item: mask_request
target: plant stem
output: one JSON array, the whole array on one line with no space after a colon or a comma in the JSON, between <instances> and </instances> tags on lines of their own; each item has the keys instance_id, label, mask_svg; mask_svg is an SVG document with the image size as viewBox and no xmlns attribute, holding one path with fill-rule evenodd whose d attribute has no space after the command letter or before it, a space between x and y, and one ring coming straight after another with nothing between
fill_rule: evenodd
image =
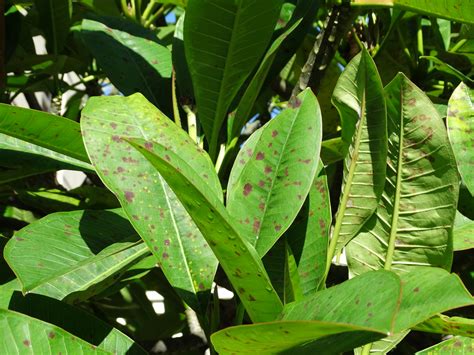
<instances>
[{"instance_id":1,"label":"plant stem","mask_svg":"<svg viewBox=\"0 0 474 355\"><path fill-rule=\"evenodd\" d=\"M176 91L176 74L174 69L173 67L172 74L172 98L173 112L174 120L177 126L181 128L181 122L178 105Z\"/></svg>"},{"instance_id":2,"label":"plant stem","mask_svg":"<svg viewBox=\"0 0 474 355\"><path fill-rule=\"evenodd\" d=\"M168 4L164 4L145 22L144 26L147 27L148 27L155 22L161 15L165 14L163 13L171 6Z\"/></svg>"},{"instance_id":3,"label":"plant stem","mask_svg":"<svg viewBox=\"0 0 474 355\"><path fill-rule=\"evenodd\" d=\"M192 139L197 143L199 143L197 136L197 127L196 116L189 106L185 105L184 104L183 108L187 115L188 129L188 133L191 138Z\"/></svg>"},{"instance_id":4,"label":"plant stem","mask_svg":"<svg viewBox=\"0 0 474 355\"><path fill-rule=\"evenodd\" d=\"M154 8L157 3L156 0L150 0L150 1L147 5L143 13L142 12L141 20L142 24L144 24L150 15Z\"/></svg>"}]
</instances>

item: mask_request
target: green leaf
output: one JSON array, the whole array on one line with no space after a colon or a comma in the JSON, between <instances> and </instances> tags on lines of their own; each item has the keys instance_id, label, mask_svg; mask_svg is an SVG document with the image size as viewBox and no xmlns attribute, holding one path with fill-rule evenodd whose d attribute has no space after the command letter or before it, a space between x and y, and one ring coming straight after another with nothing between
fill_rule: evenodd
<instances>
[{"instance_id":1,"label":"green leaf","mask_svg":"<svg viewBox=\"0 0 474 355\"><path fill-rule=\"evenodd\" d=\"M377 329L346 324L314 321L281 321L275 322L226 328L216 333L211 336L212 343L217 351L221 354L332 354L345 352L383 336L381 332Z\"/></svg>"},{"instance_id":2,"label":"green leaf","mask_svg":"<svg viewBox=\"0 0 474 355\"><path fill-rule=\"evenodd\" d=\"M302 16L300 18L294 21L280 36L275 39L266 53L252 79L248 85L240 100L236 110L235 115L232 120L229 138L231 139L239 137L241 131L246 122L251 118L252 109L265 81L272 64L276 56L278 50L285 39L298 27L302 20Z\"/></svg>"},{"instance_id":3,"label":"green leaf","mask_svg":"<svg viewBox=\"0 0 474 355\"><path fill-rule=\"evenodd\" d=\"M171 52L164 46L159 43L155 35L150 31L128 21L117 18L102 17L100 22L89 20L82 20L81 35L85 44L113 84L125 95L130 95L136 92L140 92L151 102L163 110L169 110L171 106L170 90L165 89L171 87L171 75L172 69Z\"/></svg>"},{"instance_id":4,"label":"green leaf","mask_svg":"<svg viewBox=\"0 0 474 355\"><path fill-rule=\"evenodd\" d=\"M468 218L457 212L455 221L453 229L453 247L454 251L460 251L469 249L474 248L474 222Z\"/></svg>"},{"instance_id":5,"label":"green leaf","mask_svg":"<svg viewBox=\"0 0 474 355\"><path fill-rule=\"evenodd\" d=\"M182 154L183 146L176 151L169 149L160 142L152 141L134 140L129 142L137 149L153 164L177 195L203 234L216 256L253 322L273 321L281 310L282 306L279 298L272 286L260 258L253 247L238 233L234 220L230 216L222 203L219 195L209 187L209 183L192 164L192 160L188 159ZM183 144L196 150L194 143L187 139ZM173 140L177 145L179 140ZM179 129L173 126L174 130Z\"/></svg>"},{"instance_id":6,"label":"green leaf","mask_svg":"<svg viewBox=\"0 0 474 355\"><path fill-rule=\"evenodd\" d=\"M387 148L386 139L387 135L386 110L382 84L375 65L368 52L364 50L351 60L340 77L334 91L333 102L339 112L342 125L342 141L349 145L349 152L344 161L344 171L343 184L339 207L336 217L329 253L330 258L334 257L335 252L339 252L357 233L365 222L375 210L383 190L385 179Z\"/></svg>"},{"instance_id":7,"label":"green leaf","mask_svg":"<svg viewBox=\"0 0 474 355\"><path fill-rule=\"evenodd\" d=\"M216 159L220 131L232 102L244 82L258 63L264 52L271 38L282 4L282 0L263 0L259 1L249 0L195 0L188 3L184 24L184 41L186 57L190 70L199 113L198 117L206 135L210 148L211 159Z\"/></svg>"},{"instance_id":8,"label":"green leaf","mask_svg":"<svg viewBox=\"0 0 474 355\"><path fill-rule=\"evenodd\" d=\"M0 166L15 169L20 175L29 176L50 171L55 171L63 169L76 170L80 170L90 172L94 172L93 167L88 163L82 161L37 145L0 133Z\"/></svg>"},{"instance_id":9,"label":"green leaf","mask_svg":"<svg viewBox=\"0 0 474 355\"><path fill-rule=\"evenodd\" d=\"M21 295L18 278L6 284L0 286L0 309L6 309L20 313L54 325L98 347L103 350L114 353L143 354L147 353L141 347L134 343L132 339L103 321L95 317L83 310L51 298L36 294Z\"/></svg>"},{"instance_id":10,"label":"green leaf","mask_svg":"<svg viewBox=\"0 0 474 355\"><path fill-rule=\"evenodd\" d=\"M449 74L454 76L458 79L467 82L471 84L474 84L474 80L471 79L453 66L447 63L441 59L437 57L433 56L421 56L418 58L423 59L425 59L430 61L434 63L435 68L439 70L441 72Z\"/></svg>"},{"instance_id":11,"label":"green leaf","mask_svg":"<svg viewBox=\"0 0 474 355\"><path fill-rule=\"evenodd\" d=\"M461 335L462 336L473 337L474 333L474 319L470 319L459 317L449 317L441 314L433 317L417 325L414 329L420 331L432 333L443 334Z\"/></svg>"},{"instance_id":12,"label":"green leaf","mask_svg":"<svg viewBox=\"0 0 474 355\"><path fill-rule=\"evenodd\" d=\"M292 291L297 301L299 296L308 296L317 291L324 276L327 256L327 251L331 221L331 208L329 198L329 190L327 184L327 178L324 166L320 161L318 170L307 198L296 219L282 237L287 250L283 253L279 252L278 248L273 247L263 260L273 284L278 290L285 289L289 281L292 288L298 288ZM296 264L296 275L291 273L291 261ZM287 292L280 292L281 297ZM284 301L287 303L287 296Z\"/></svg>"},{"instance_id":13,"label":"green leaf","mask_svg":"<svg viewBox=\"0 0 474 355\"><path fill-rule=\"evenodd\" d=\"M34 0L34 3L38 12L39 24L45 35L46 39L46 45L49 52L53 54L58 54L64 46L68 35L72 13L72 0Z\"/></svg>"},{"instance_id":14,"label":"green leaf","mask_svg":"<svg viewBox=\"0 0 474 355\"><path fill-rule=\"evenodd\" d=\"M466 289L459 277L444 270L439 268L429 267L420 267L409 272L400 275L402 282L402 294L398 312L393 327L393 333L398 333L411 328L424 321L438 314L453 309L473 305L474 299Z\"/></svg>"},{"instance_id":15,"label":"green leaf","mask_svg":"<svg viewBox=\"0 0 474 355\"><path fill-rule=\"evenodd\" d=\"M0 133L10 136L25 142L17 142L11 139L3 140L0 144L0 148L31 152L67 162L72 162L61 155L52 153L54 152L88 163L89 161L82 140L79 124L66 118L35 110L22 108L4 104L0 104ZM46 149L39 149L35 146L41 147ZM91 168L88 164L84 166ZM79 164L76 160L75 164Z\"/></svg>"},{"instance_id":16,"label":"green leaf","mask_svg":"<svg viewBox=\"0 0 474 355\"><path fill-rule=\"evenodd\" d=\"M351 5L362 6L393 6L399 9L422 13L426 15L444 18L459 22L472 23L474 22L474 7L469 3L466 4L463 0L445 0L441 1L421 0L351 0ZM343 0L338 0L337 2L341 2Z\"/></svg>"},{"instance_id":17,"label":"green leaf","mask_svg":"<svg viewBox=\"0 0 474 355\"><path fill-rule=\"evenodd\" d=\"M420 351L414 355L426 355L449 354L471 354L474 350L474 339L466 337L454 337L442 342Z\"/></svg>"},{"instance_id":18,"label":"green leaf","mask_svg":"<svg viewBox=\"0 0 474 355\"><path fill-rule=\"evenodd\" d=\"M305 350L303 353L312 354L332 354L350 350L355 347L382 337L391 330L391 322L397 310L397 295L401 292L400 279L394 274L383 270L365 274L336 286L314 294L299 302L290 303L285 306L280 322L233 327L222 330L211 337L212 342L217 351L240 353L248 353L255 349L252 353L277 353L285 351L289 354Z\"/></svg>"},{"instance_id":19,"label":"green leaf","mask_svg":"<svg viewBox=\"0 0 474 355\"><path fill-rule=\"evenodd\" d=\"M5 354L44 353L55 353L108 354L112 354L112 352L105 351L76 337L56 326L10 310L0 309L0 327L2 331L0 346L0 353Z\"/></svg>"},{"instance_id":20,"label":"green leaf","mask_svg":"<svg viewBox=\"0 0 474 355\"><path fill-rule=\"evenodd\" d=\"M320 150L322 130L321 119L318 102L311 90L307 89L298 96L295 108L286 109L259 130L254 139L249 139L237 156L229 180L227 191L227 208L231 216L238 221L241 234L255 247L260 256L265 255L272 246L291 224L301 208L313 182L317 167Z\"/></svg>"},{"instance_id":21,"label":"green leaf","mask_svg":"<svg viewBox=\"0 0 474 355\"><path fill-rule=\"evenodd\" d=\"M466 84L460 83L453 93L449 101L447 120L448 134L456 159L459 171L463 181L472 195L474 195L474 148L473 144L474 140L472 132L474 128L474 109L473 105L474 95L474 90L469 88Z\"/></svg>"},{"instance_id":22,"label":"green leaf","mask_svg":"<svg viewBox=\"0 0 474 355\"><path fill-rule=\"evenodd\" d=\"M454 158L443 122L438 113L424 93L400 73L385 89L388 107L388 128L389 144L385 190L376 213L365 225L360 233L347 247L347 259L351 272L356 275L369 270L384 268L399 272L407 271L420 266L436 266L448 269L451 265L452 253L452 227L456 210L459 183Z\"/></svg>"},{"instance_id":23,"label":"green leaf","mask_svg":"<svg viewBox=\"0 0 474 355\"><path fill-rule=\"evenodd\" d=\"M132 224L159 262L161 268L171 284L192 308L199 310L203 304L211 287L217 265L217 261L197 227L176 196L156 169L137 151L132 148L124 139L139 138L159 142L169 149L169 154L180 154L208 183L207 188L222 200L222 191L212 163L202 149L192 143L188 135L178 127L139 93L128 97L105 97L91 98L82 113L81 123L88 153L102 181L117 197Z\"/></svg>"},{"instance_id":24,"label":"green leaf","mask_svg":"<svg viewBox=\"0 0 474 355\"><path fill-rule=\"evenodd\" d=\"M148 253L147 247L142 243L120 210L108 211L85 211L61 212L49 215L25 227L14 235L7 244L4 252L5 258L21 282L23 293L33 292L61 300L66 298L68 302L87 299L108 287L132 264Z\"/></svg>"}]
</instances>

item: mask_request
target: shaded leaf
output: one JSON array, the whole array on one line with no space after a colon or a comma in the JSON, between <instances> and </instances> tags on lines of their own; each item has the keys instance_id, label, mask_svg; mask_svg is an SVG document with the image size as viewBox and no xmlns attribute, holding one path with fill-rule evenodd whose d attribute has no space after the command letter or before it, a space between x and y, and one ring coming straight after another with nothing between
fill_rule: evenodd
<instances>
[{"instance_id":1,"label":"shaded leaf","mask_svg":"<svg viewBox=\"0 0 474 355\"><path fill-rule=\"evenodd\" d=\"M86 211L62 212L49 215L25 227L14 235L7 244L4 252L5 258L21 282L23 293L34 292L58 299L67 298L68 302L86 299L100 292L118 279L129 266L148 253L147 247L142 243L120 209L108 211Z\"/></svg>"},{"instance_id":2,"label":"shaded leaf","mask_svg":"<svg viewBox=\"0 0 474 355\"><path fill-rule=\"evenodd\" d=\"M449 101L447 119L448 135L456 158L458 169L461 175L463 181L472 195L474 195L474 148L473 144L474 140L473 136L474 124L474 109L473 105L474 95L474 90L469 88L466 84L460 83L453 93Z\"/></svg>"},{"instance_id":3,"label":"shaded leaf","mask_svg":"<svg viewBox=\"0 0 474 355\"><path fill-rule=\"evenodd\" d=\"M285 110L259 130L255 137L248 140L236 158L229 180L227 191L227 208L230 214L238 221L241 233L256 249L260 256L265 255L272 246L292 223L305 200L315 176L320 152L322 130L321 123L321 117L317 100L312 91L308 89L298 95L296 107Z\"/></svg>"},{"instance_id":4,"label":"shaded leaf","mask_svg":"<svg viewBox=\"0 0 474 355\"><path fill-rule=\"evenodd\" d=\"M387 174L384 193L374 216L366 223L361 232L347 247L347 259L352 274L356 275L371 270L382 268L390 269L396 272L401 272L422 266L450 267L452 256L452 227L456 209L459 183L453 155L442 119L425 94L403 75L399 74L385 89L387 95L389 147L387 163Z\"/></svg>"},{"instance_id":5,"label":"shaded leaf","mask_svg":"<svg viewBox=\"0 0 474 355\"><path fill-rule=\"evenodd\" d=\"M170 90L164 90L171 87L171 73L172 69L171 52L164 46L159 44L154 34L150 31L128 21L117 18L100 17L103 23L91 20L83 20L81 28L81 35L85 44L113 84L125 95L130 95L136 92L140 92L151 102L163 110L169 110L171 106Z\"/></svg>"},{"instance_id":6,"label":"shaded leaf","mask_svg":"<svg viewBox=\"0 0 474 355\"><path fill-rule=\"evenodd\" d=\"M49 52L54 54L58 54L65 44L69 31L70 24L72 13L72 0L34 0L39 16L39 24L45 35L46 39L46 45Z\"/></svg>"},{"instance_id":7,"label":"shaded leaf","mask_svg":"<svg viewBox=\"0 0 474 355\"><path fill-rule=\"evenodd\" d=\"M76 353L99 354L112 354L112 352L105 351L74 336L58 327L53 325L10 310L0 309L0 326L2 330L2 342L0 342L0 352L4 354L41 353Z\"/></svg>"},{"instance_id":8,"label":"shaded leaf","mask_svg":"<svg viewBox=\"0 0 474 355\"><path fill-rule=\"evenodd\" d=\"M220 131L230 106L239 89L255 67L262 56L270 40L280 12L282 0L263 0L259 1L249 0L197 0L189 2L184 22L184 41L186 57L190 70L199 113L198 117L210 146L210 152L211 158L216 159L217 147Z\"/></svg>"},{"instance_id":9,"label":"shaded leaf","mask_svg":"<svg viewBox=\"0 0 474 355\"><path fill-rule=\"evenodd\" d=\"M139 354L145 354L146 352L123 333L101 320L80 309L59 301L41 295L33 294L22 296L19 283L16 279L0 287L0 309L6 309L20 313L52 324L98 347L103 350L116 353Z\"/></svg>"},{"instance_id":10,"label":"shaded leaf","mask_svg":"<svg viewBox=\"0 0 474 355\"><path fill-rule=\"evenodd\" d=\"M212 163L202 149L192 143L188 135L180 129L140 94L136 94L128 97L105 97L91 98L82 113L81 123L88 153L102 181L116 195L131 223L156 257L168 280L190 306L197 310L201 308L201 301L205 303L217 266L217 261L195 224L166 182L151 164L124 140L134 137L160 142L169 150L169 154L180 154L208 183L207 188L222 199L222 191ZM203 299L198 299L202 293Z\"/></svg>"}]
</instances>

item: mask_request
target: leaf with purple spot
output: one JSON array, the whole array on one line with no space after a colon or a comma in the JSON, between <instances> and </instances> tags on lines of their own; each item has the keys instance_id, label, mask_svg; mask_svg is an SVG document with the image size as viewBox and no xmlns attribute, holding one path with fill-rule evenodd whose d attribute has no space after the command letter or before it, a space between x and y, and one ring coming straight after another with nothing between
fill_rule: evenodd
<instances>
[{"instance_id":1,"label":"leaf with purple spot","mask_svg":"<svg viewBox=\"0 0 474 355\"><path fill-rule=\"evenodd\" d=\"M104 184L116 195L131 223L157 259L160 266L172 286L176 288L188 305L200 312L205 305L201 303L199 294L209 292L217 266L217 260L197 227L176 196L153 166L138 152L125 141L132 138L141 138L162 144L166 148L168 158L177 152L206 179L209 189L222 199L222 190L219 181L214 172L214 166L204 151L192 142L189 136L150 103L140 93L127 97L95 97L90 99L82 113L81 123L84 134L84 141L90 158ZM153 143L149 142L145 149L153 149Z\"/></svg>"},{"instance_id":2,"label":"leaf with purple spot","mask_svg":"<svg viewBox=\"0 0 474 355\"><path fill-rule=\"evenodd\" d=\"M301 208L310 189L315 175L318 163L321 143L321 115L317 99L308 88L297 97L301 104L296 108L288 108L252 135L244 145L237 157L230 176L228 185L227 206L229 212L239 223L240 232L256 249L260 256L265 255L272 246L287 229L293 221Z\"/></svg>"}]
</instances>

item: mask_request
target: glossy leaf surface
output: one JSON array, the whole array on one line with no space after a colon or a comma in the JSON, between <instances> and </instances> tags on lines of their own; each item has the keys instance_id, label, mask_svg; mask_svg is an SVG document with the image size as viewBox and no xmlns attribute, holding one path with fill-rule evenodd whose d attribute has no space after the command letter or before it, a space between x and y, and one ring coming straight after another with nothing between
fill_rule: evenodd
<instances>
[{"instance_id":1,"label":"glossy leaf surface","mask_svg":"<svg viewBox=\"0 0 474 355\"><path fill-rule=\"evenodd\" d=\"M89 162L81 137L79 124L66 118L39 111L12 106L4 104L0 104L0 133L7 135L64 155L85 162ZM12 140L11 145L16 145Z\"/></svg>"},{"instance_id":2,"label":"glossy leaf surface","mask_svg":"<svg viewBox=\"0 0 474 355\"><path fill-rule=\"evenodd\" d=\"M130 22L116 18L103 18L103 23L87 19L82 22L81 35L85 44L113 84L125 95L130 95L136 92L140 92L151 102L163 110L171 108L171 97L167 88L171 88L171 73L172 69L171 52L157 41L156 37L152 32Z\"/></svg>"},{"instance_id":3,"label":"glossy leaf surface","mask_svg":"<svg viewBox=\"0 0 474 355\"><path fill-rule=\"evenodd\" d=\"M347 246L347 257L351 272L356 275L371 270L383 268L401 272L420 266L436 266L444 268L450 268L452 253L452 227L456 209L459 183L453 155L442 119L425 94L400 73L385 89L387 95L389 144L385 190L376 213L366 224L358 236Z\"/></svg>"},{"instance_id":4,"label":"glossy leaf surface","mask_svg":"<svg viewBox=\"0 0 474 355\"><path fill-rule=\"evenodd\" d=\"M211 157L215 158L219 133L225 119L231 103L241 86L258 63L264 52L271 38L279 14L282 0L263 0L259 1L249 0L195 0L188 3L184 26L184 41L186 57L190 70L199 113L198 117L203 128L210 146Z\"/></svg>"},{"instance_id":5,"label":"glossy leaf surface","mask_svg":"<svg viewBox=\"0 0 474 355\"><path fill-rule=\"evenodd\" d=\"M254 134L243 147L237 157L229 179L227 205L229 213L238 221L241 233L256 249L260 256L265 255L272 246L291 224L301 208L313 182L317 167L321 144L322 129L321 124L321 116L316 98L309 88L298 96L296 107L285 110Z\"/></svg>"},{"instance_id":6,"label":"glossy leaf surface","mask_svg":"<svg viewBox=\"0 0 474 355\"><path fill-rule=\"evenodd\" d=\"M22 284L23 292L34 292L58 299L63 299L67 297L68 301L89 298L109 286L134 262L148 253L148 249L140 240L136 233L120 210L108 211L85 211L61 212L49 215L29 225L18 232L10 239L5 248L5 258L18 277Z\"/></svg>"},{"instance_id":7,"label":"glossy leaf surface","mask_svg":"<svg viewBox=\"0 0 474 355\"><path fill-rule=\"evenodd\" d=\"M384 187L387 149L386 137L387 133L385 100L383 94L383 87L374 62L367 51L363 49L347 66L337 82L333 96L333 103L339 111L342 127L342 139L349 147L349 151L344 161L344 176L339 208L336 217L332 238L330 254L334 254L334 250L339 251L352 239L376 208Z\"/></svg>"},{"instance_id":8,"label":"glossy leaf surface","mask_svg":"<svg viewBox=\"0 0 474 355\"><path fill-rule=\"evenodd\" d=\"M463 181L472 195L474 195L474 137L473 133L474 129L474 90L469 88L466 84L461 83L454 91L449 101L448 108L447 124L449 139L453 148L454 154L456 158L458 169L461 175Z\"/></svg>"},{"instance_id":9,"label":"glossy leaf surface","mask_svg":"<svg viewBox=\"0 0 474 355\"><path fill-rule=\"evenodd\" d=\"M70 334L58 327L16 312L2 309L0 309L0 326L2 330L2 336L4 340L0 344L0 352L4 354L43 353L48 353L105 354L112 354L82 340Z\"/></svg>"},{"instance_id":10,"label":"glossy leaf surface","mask_svg":"<svg viewBox=\"0 0 474 355\"><path fill-rule=\"evenodd\" d=\"M211 190L206 180L181 153L172 151L159 142L138 140L134 139L129 142L153 164L177 195L205 237L238 295L253 322L273 321L281 310L282 306L279 298L272 286L260 258L253 247L238 233L235 223L228 213L216 192ZM195 147L193 143L188 140L184 144Z\"/></svg>"},{"instance_id":11,"label":"glossy leaf surface","mask_svg":"<svg viewBox=\"0 0 474 355\"><path fill-rule=\"evenodd\" d=\"M193 143L187 134L179 128L140 94L136 94L128 97L109 97L91 98L83 111L81 123L88 153L102 181L117 197L132 224L157 259L167 278L189 305L196 309L201 308L197 293L205 293L210 289L217 266L217 261L200 232L176 196L153 166L137 151L130 146L124 139L137 138L147 139L159 142L171 153L178 154L190 164L208 183L207 188L217 196L222 196L221 188L212 164L207 155Z\"/></svg>"}]
</instances>

